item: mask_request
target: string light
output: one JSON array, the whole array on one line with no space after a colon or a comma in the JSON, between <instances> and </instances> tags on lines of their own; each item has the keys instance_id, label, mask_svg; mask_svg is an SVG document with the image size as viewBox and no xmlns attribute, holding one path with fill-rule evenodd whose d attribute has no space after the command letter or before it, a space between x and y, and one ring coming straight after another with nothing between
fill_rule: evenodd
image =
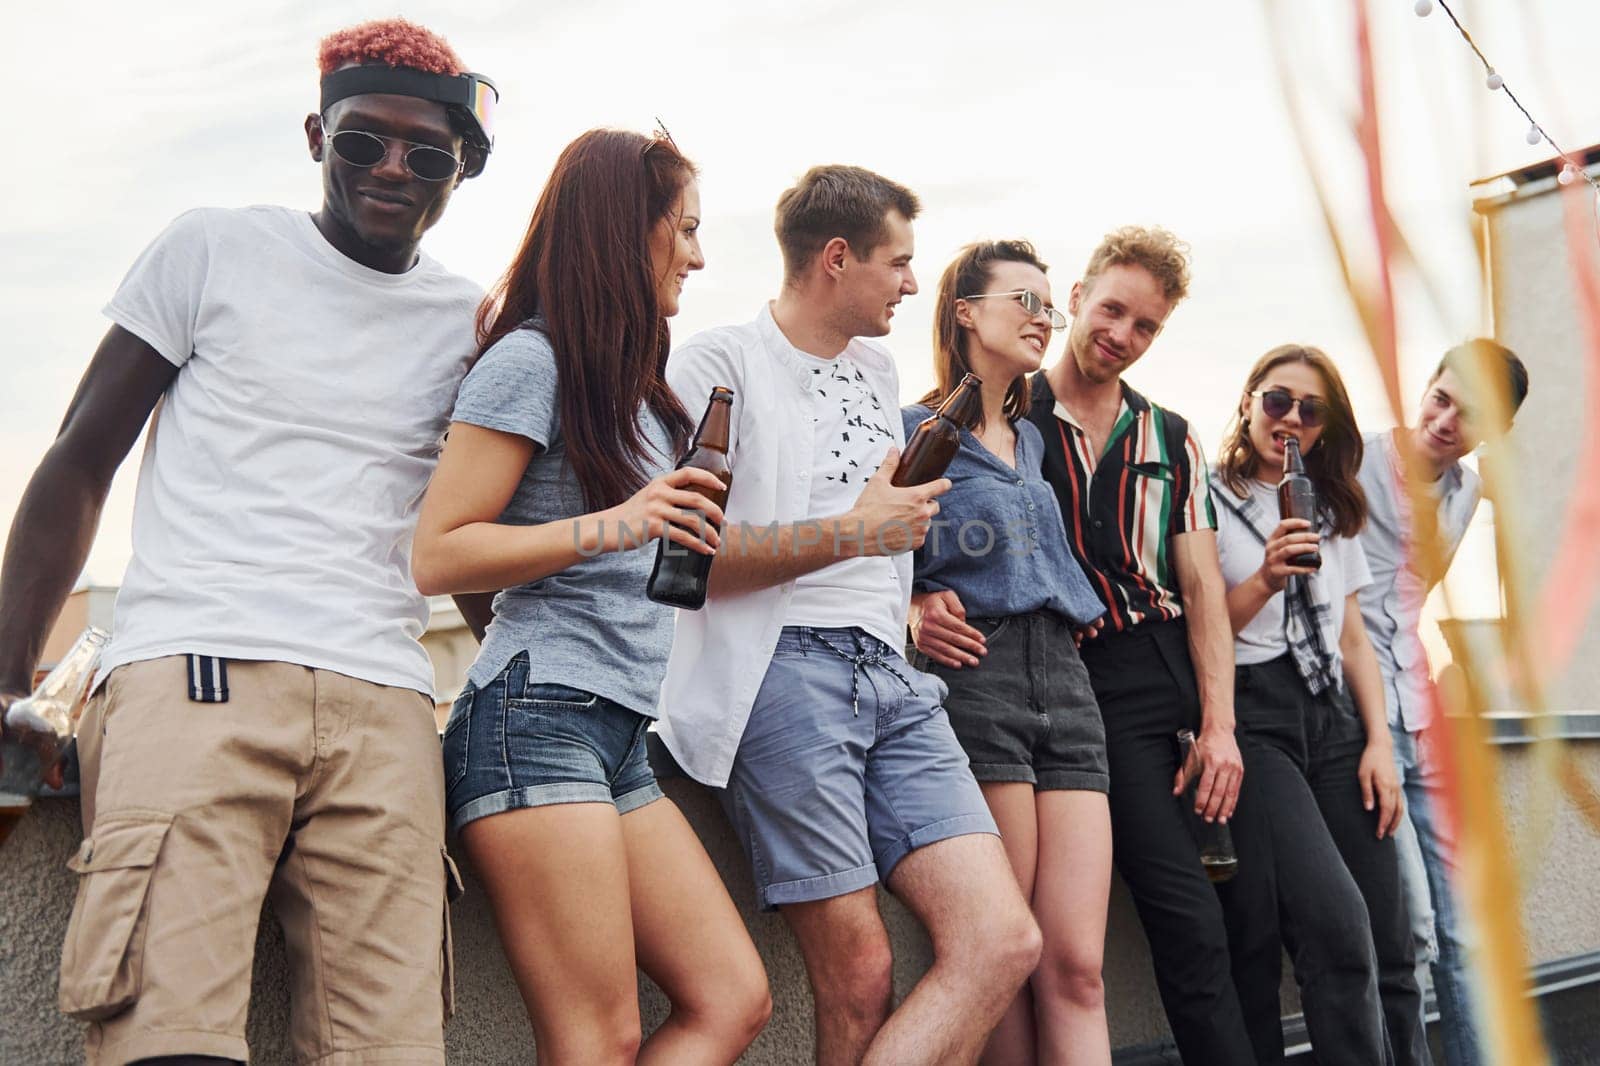
<instances>
[{"instance_id":1,"label":"string light","mask_svg":"<svg viewBox=\"0 0 1600 1066\"><path fill-rule=\"evenodd\" d=\"M1569 185L1580 179L1588 183L1600 199L1600 186L1581 163L1562 149L1532 115L1505 83L1505 79L1495 69L1457 17L1446 0L1436 0L1483 66L1486 77L1486 86L1491 91L1503 91L1530 124L1524 139L1531 145L1547 143L1563 163L1556 178L1561 185ZM1416 0L1414 11L1418 17L1425 17L1431 13L1434 0Z\"/></svg>"}]
</instances>

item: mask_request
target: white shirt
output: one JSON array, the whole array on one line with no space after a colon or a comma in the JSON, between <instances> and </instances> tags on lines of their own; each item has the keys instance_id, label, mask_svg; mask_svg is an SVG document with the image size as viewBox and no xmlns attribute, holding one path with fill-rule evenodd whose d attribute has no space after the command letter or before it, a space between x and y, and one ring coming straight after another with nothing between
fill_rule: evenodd
<instances>
[{"instance_id":1,"label":"white shirt","mask_svg":"<svg viewBox=\"0 0 1600 1066\"><path fill-rule=\"evenodd\" d=\"M1374 578L1360 595L1363 618L1376 653L1383 682L1388 721L1410 732L1422 731L1431 721L1430 668L1420 634L1420 617L1431 584L1410 561L1410 502L1392 432L1366 434L1364 460L1358 476L1367 497L1369 516L1360 538ZM1426 490L1436 502L1439 542L1446 567L1463 538L1481 497L1481 481L1476 473L1457 462Z\"/></svg>"},{"instance_id":2,"label":"white shirt","mask_svg":"<svg viewBox=\"0 0 1600 1066\"><path fill-rule=\"evenodd\" d=\"M183 653L293 663L432 694L434 673L419 639L429 614L410 577L411 542L421 498L433 469L457 387L475 350L473 316L482 291L425 256L406 274L391 275L363 267L332 248L306 213L274 206L235 210L203 209L182 214L138 259L104 312L180 369L154 417L139 475L133 522L133 554L116 602L112 640L103 658L102 675L124 663Z\"/></svg>"},{"instance_id":3,"label":"white shirt","mask_svg":"<svg viewBox=\"0 0 1600 1066\"><path fill-rule=\"evenodd\" d=\"M713 385L734 389L729 455L733 476L725 514L727 523L748 532L800 522L812 513L812 482L820 465L814 437L814 365L789 343L765 307L753 322L701 332L671 354L666 371L670 384L692 410L703 404ZM728 595L712 595L701 611L678 611L673 645L661 693L659 733L679 764L695 779L716 787L726 786L749 715L789 611L795 581ZM857 338L840 357L849 357L887 412L897 409L898 381L892 358L880 344ZM913 557L906 551L889 560L898 584L897 618L902 626L909 606ZM896 446L903 444L903 430L897 418L887 419ZM847 617L832 620L833 625L863 624Z\"/></svg>"},{"instance_id":4,"label":"white shirt","mask_svg":"<svg viewBox=\"0 0 1600 1066\"><path fill-rule=\"evenodd\" d=\"M795 350L795 354L812 372L813 467L807 518L827 518L845 513L854 505L864 484L877 471L889 447L898 441L890 420L902 421L892 396L887 403L876 396L849 349L832 359L823 359ZM784 622L786 626L836 627L855 624L896 649L905 645L905 614L901 607L901 589L891 556L865 555L843 560L796 578Z\"/></svg>"},{"instance_id":5,"label":"white shirt","mask_svg":"<svg viewBox=\"0 0 1600 1066\"><path fill-rule=\"evenodd\" d=\"M1371 577L1359 539L1327 535L1320 544L1321 566L1316 577L1329 604L1329 616L1323 634L1324 646L1334 661L1334 677L1340 676L1342 658L1339 647L1348 596L1370 583ZM1229 591L1258 572L1265 558L1265 547L1231 508L1217 501L1217 545L1225 584ZM1285 635L1285 594L1281 592L1274 594L1252 620L1235 635L1235 662L1239 665L1260 664L1282 656L1289 650ZM1279 514L1275 487L1249 478L1248 489L1268 515ZM1271 529L1263 528L1260 532L1270 536Z\"/></svg>"}]
</instances>

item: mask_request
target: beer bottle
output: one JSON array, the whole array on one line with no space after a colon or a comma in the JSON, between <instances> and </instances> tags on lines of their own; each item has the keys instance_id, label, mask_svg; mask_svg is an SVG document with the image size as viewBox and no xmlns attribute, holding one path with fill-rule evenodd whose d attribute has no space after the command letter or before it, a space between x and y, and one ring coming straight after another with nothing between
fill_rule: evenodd
<instances>
[{"instance_id":1,"label":"beer bottle","mask_svg":"<svg viewBox=\"0 0 1600 1066\"><path fill-rule=\"evenodd\" d=\"M920 485L942 477L959 448L961 430L975 427L982 408L981 379L968 372L957 387L945 400L934 414L919 424L908 441L891 481L893 485L901 487Z\"/></svg>"},{"instance_id":2,"label":"beer bottle","mask_svg":"<svg viewBox=\"0 0 1600 1066\"><path fill-rule=\"evenodd\" d=\"M647 585L647 595L654 601L685 609L696 610L703 606L707 593L709 574L714 557L673 543L664 534L658 541L656 560ZM732 477L728 456L733 390L718 385L711 392L707 407L688 451L677 465L705 470L717 476L724 484L720 492L695 489L725 508Z\"/></svg>"},{"instance_id":3,"label":"beer bottle","mask_svg":"<svg viewBox=\"0 0 1600 1066\"><path fill-rule=\"evenodd\" d=\"M1314 485L1306 473L1298 440L1292 436L1285 439L1284 473L1277 487L1277 494L1281 519L1297 518L1310 521L1314 531L1316 523L1317 503ZM1313 568L1320 568L1321 560L1320 551L1314 550L1288 559L1291 566Z\"/></svg>"},{"instance_id":4,"label":"beer bottle","mask_svg":"<svg viewBox=\"0 0 1600 1066\"><path fill-rule=\"evenodd\" d=\"M1237 874L1238 860L1229 827L1221 821L1207 822L1193 811L1200 773L1197 768L1185 787L1182 797L1186 818L1199 850L1202 867L1209 881L1216 883L1228 881ZM1188 765L1195 742L1194 733L1185 727L1177 732L1180 768Z\"/></svg>"},{"instance_id":5,"label":"beer bottle","mask_svg":"<svg viewBox=\"0 0 1600 1066\"><path fill-rule=\"evenodd\" d=\"M87 693L109 636L105 631L90 626L29 697L17 700L5 711L4 734L0 741L0 844L9 835L12 828L31 805L47 771L57 763L73 734L74 713Z\"/></svg>"}]
</instances>

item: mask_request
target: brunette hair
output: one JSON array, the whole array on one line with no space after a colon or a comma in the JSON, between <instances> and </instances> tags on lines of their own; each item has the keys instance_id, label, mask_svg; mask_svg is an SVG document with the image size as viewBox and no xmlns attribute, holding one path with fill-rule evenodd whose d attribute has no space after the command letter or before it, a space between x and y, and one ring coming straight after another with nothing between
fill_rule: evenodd
<instances>
[{"instance_id":1,"label":"brunette hair","mask_svg":"<svg viewBox=\"0 0 1600 1066\"><path fill-rule=\"evenodd\" d=\"M1170 232L1160 227L1149 228L1129 225L1119 228L1106 235L1091 255L1081 280L1085 290L1108 266L1131 265L1142 267L1152 275L1162 287L1164 299L1174 305L1185 297L1189 283L1189 247Z\"/></svg>"},{"instance_id":2,"label":"brunette hair","mask_svg":"<svg viewBox=\"0 0 1600 1066\"><path fill-rule=\"evenodd\" d=\"M991 240L967 244L944 271L938 285L934 326L934 364L935 386L918 402L935 408L951 394L971 368L967 356L969 331L956 320L956 302L963 297L982 292L992 279L994 264L998 262L1020 262L1047 273L1048 267L1039 258L1032 244L1024 240ZM1028 407L1028 390L1026 377L1019 377L1009 385L1003 404L1003 412L1008 421L1015 421L1026 414ZM984 421L981 410L977 429L983 429Z\"/></svg>"},{"instance_id":3,"label":"brunette hair","mask_svg":"<svg viewBox=\"0 0 1600 1066\"><path fill-rule=\"evenodd\" d=\"M864 259L889 236L885 219L889 211L897 211L910 222L920 211L920 201L908 188L861 167L838 165L813 166L797 183L781 195L776 208L775 231L783 258L786 282L795 281L832 238L843 237L855 258Z\"/></svg>"},{"instance_id":4,"label":"brunette hair","mask_svg":"<svg viewBox=\"0 0 1600 1066\"><path fill-rule=\"evenodd\" d=\"M1260 358L1249 373L1243 390L1245 406L1253 406L1254 398L1250 397L1272 369L1286 362L1301 362L1318 371L1324 381L1328 414L1316 445L1304 457L1306 470L1315 487L1320 507L1336 535L1349 538L1358 534L1366 521L1367 503L1358 476L1365 450L1344 383L1334 363L1325 353L1315 347L1290 344L1274 348ZM1222 482L1242 497L1258 457L1249 437L1248 419L1236 408L1225 433L1215 466Z\"/></svg>"},{"instance_id":5,"label":"brunette hair","mask_svg":"<svg viewBox=\"0 0 1600 1066\"><path fill-rule=\"evenodd\" d=\"M670 344L668 325L659 307L649 245L652 228L665 219L696 170L671 141L627 131L599 129L582 134L563 150L541 194L516 257L478 310L477 327L480 354L511 332L529 325L537 315L554 351L558 376L560 429L567 446L567 459L591 509L616 505L644 485L651 448L639 424L640 408L647 404L667 430L676 457L692 429L690 417L663 375Z\"/></svg>"},{"instance_id":6,"label":"brunette hair","mask_svg":"<svg viewBox=\"0 0 1600 1066\"><path fill-rule=\"evenodd\" d=\"M1506 389L1504 400L1508 416L1514 417L1527 396L1529 389L1529 376L1526 367L1514 352L1493 340L1478 338L1460 344L1445 353L1429 380L1430 386L1446 369L1451 369L1467 385L1476 380L1472 373L1475 364L1485 372L1484 380L1495 382L1497 372Z\"/></svg>"}]
</instances>

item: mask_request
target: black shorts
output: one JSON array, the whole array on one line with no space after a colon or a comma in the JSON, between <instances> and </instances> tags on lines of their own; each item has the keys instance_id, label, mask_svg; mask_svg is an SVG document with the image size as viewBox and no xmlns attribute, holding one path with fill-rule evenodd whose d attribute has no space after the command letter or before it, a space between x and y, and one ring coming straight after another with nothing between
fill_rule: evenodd
<instances>
[{"instance_id":1,"label":"black shorts","mask_svg":"<svg viewBox=\"0 0 1600 1066\"><path fill-rule=\"evenodd\" d=\"M1037 790L1078 790L1108 792L1109 782L1104 726L1087 671L1077 651L1069 623L1055 612L1039 612L994 618L969 618L968 623L984 634L988 651L977 667L948 668L919 655L917 665L944 681L949 691L945 705L953 730L969 758L973 775L979 782L1016 782L1033 784Z\"/></svg>"}]
</instances>

